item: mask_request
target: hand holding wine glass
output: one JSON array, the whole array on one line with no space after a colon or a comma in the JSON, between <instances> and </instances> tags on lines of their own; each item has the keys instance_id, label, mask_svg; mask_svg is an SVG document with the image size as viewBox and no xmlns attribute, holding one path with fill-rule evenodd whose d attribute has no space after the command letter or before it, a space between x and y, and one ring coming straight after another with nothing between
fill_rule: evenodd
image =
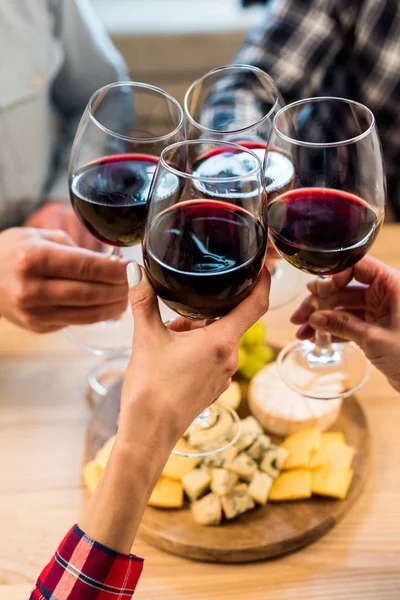
<instances>
[{"instance_id":1,"label":"hand holding wine glass","mask_svg":"<svg viewBox=\"0 0 400 600\"><path fill-rule=\"evenodd\" d=\"M331 292L326 309L318 312L318 286L316 281L308 285L311 295L306 298L292 316L291 321L301 326L297 333L298 339L305 340L314 337L316 329L329 333L337 340L350 340L356 343L365 353L368 359L385 375L396 390L400 392L400 273L374 258L367 256L352 268L332 277Z\"/></svg>"},{"instance_id":2,"label":"hand holding wine glass","mask_svg":"<svg viewBox=\"0 0 400 600\"><path fill-rule=\"evenodd\" d=\"M279 147L290 156L295 170L294 188L275 197L269 197L266 209L271 238L276 248L285 259L296 267L319 277L317 286L320 309L329 308L329 298L332 286L329 277L352 267L366 254L373 243L383 221L385 196L385 181L381 149L373 115L367 108L356 102L339 98L312 98L293 103L281 110L275 117L271 145ZM330 400L332 396L331 386L326 384L328 376L336 373L341 382L335 397L345 397L361 387L368 377L369 369L363 354L355 344L333 344L330 335L324 331L316 331L315 342L295 342L284 349L278 358L281 375L289 386L305 396Z\"/></svg>"}]
</instances>

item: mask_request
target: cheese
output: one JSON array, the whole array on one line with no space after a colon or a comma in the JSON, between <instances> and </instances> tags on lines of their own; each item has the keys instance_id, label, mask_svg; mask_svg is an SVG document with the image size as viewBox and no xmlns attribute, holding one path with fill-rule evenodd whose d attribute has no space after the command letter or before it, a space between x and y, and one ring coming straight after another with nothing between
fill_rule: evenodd
<instances>
[{"instance_id":1,"label":"cheese","mask_svg":"<svg viewBox=\"0 0 400 600\"><path fill-rule=\"evenodd\" d=\"M258 471L256 471L249 485L248 490L249 493L255 502L261 505L265 505L267 501L273 482L273 478L265 473Z\"/></svg>"},{"instance_id":2,"label":"cheese","mask_svg":"<svg viewBox=\"0 0 400 600\"><path fill-rule=\"evenodd\" d=\"M342 433L326 433L321 436L321 447L319 451L312 453L309 465L312 468L316 468L322 466L328 462L342 468L347 468L351 466L355 451L354 449L346 444Z\"/></svg>"},{"instance_id":3,"label":"cheese","mask_svg":"<svg viewBox=\"0 0 400 600\"><path fill-rule=\"evenodd\" d=\"M260 470L275 478L283 467L287 459L289 454L288 450L282 447L274 445L271 445L266 452L265 456L260 465Z\"/></svg>"},{"instance_id":4,"label":"cheese","mask_svg":"<svg viewBox=\"0 0 400 600\"><path fill-rule=\"evenodd\" d=\"M211 482L211 476L208 470L204 468L198 468L188 473L182 477L182 482L184 490L188 497L192 500L196 500L208 490L210 486Z\"/></svg>"},{"instance_id":5,"label":"cheese","mask_svg":"<svg viewBox=\"0 0 400 600\"><path fill-rule=\"evenodd\" d=\"M99 465L93 460L85 464L82 475L85 486L91 495L96 488L99 482L103 472L103 468Z\"/></svg>"},{"instance_id":6,"label":"cheese","mask_svg":"<svg viewBox=\"0 0 400 600\"><path fill-rule=\"evenodd\" d=\"M346 442L344 436L342 432L326 432L321 435L321 449L322 449L332 442L340 442L343 444L347 443Z\"/></svg>"},{"instance_id":7,"label":"cheese","mask_svg":"<svg viewBox=\"0 0 400 600\"><path fill-rule=\"evenodd\" d=\"M211 450L215 447L221 444L224 440L229 439L232 429L232 418L230 414L224 411L218 414L217 420L213 426L208 428L204 428L199 426L191 427L189 437L189 443L195 447L207 448Z\"/></svg>"},{"instance_id":8,"label":"cheese","mask_svg":"<svg viewBox=\"0 0 400 600\"><path fill-rule=\"evenodd\" d=\"M250 457L244 453L240 453L235 460L227 464L227 469L235 473L242 479L249 482L252 478L254 474L257 470L257 463Z\"/></svg>"},{"instance_id":9,"label":"cheese","mask_svg":"<svg viewBox=\"0 0 400 600\"><path fill-rule=\"evenodd\" d=\"M312 493L312 479L311 472L306 469L296 469L283 472L275 479L269 495L269 500L274 501L290 501L310 498Z\"/></svg>"},{"instance_id":10,"label":"cheese","mask_svg":"<svg viewBox=\"0 0 400 600\"><path fill-rule=\"evenodd\" d=\"M171 454L163 470L163 475L176 480L182 480L183 476L190 472L201 462L201 458L194 458L172 454ZM193 452L193 450L189 444L182 438L175 447L179 452Z\"/></svg>"},{"instance_id":11,"label":"cheese","mask_svg":"<svg viewBox=\"0 0 400 600\"><path fill-rule=\"evenodd\" d=\"M264 434L260 434L256 439L249 449L247 450L247 454L257 462L260 462L264 457L266 452L271 445L271 441L269 437Z\"/></svg>"},{"instance_id":12,"label":"cheese","mask_svg":"<svg viewBox=\"0 0 400 600\"><path fill-rule=\"evenodd\" d=\"M221 468L235 459L239 452L239 449L234 445L221 452L216 453L209 456L205 457L202 464L205 466L212 468Z\"/></svg>"},{"instance_id":13,"label":"cheese","mask_svg":"<svg viewBox=\"0 0 400 600\"><path fill-rule=\"evenodd\" d=\"M182 483L166 477L161 477L154 488L148 503L151 506L163 508L182 508L184 499Z\"/></svg>"},{"instance_id":14,"label":"cheese","mask_svg":"<svg viewBox=\"0 0 400 600\"><path fill-rule=\"evenodd\" d=\"M218 398L217 403L225 407L230 408L234 410L237 410L240 404L241 400L241 389L239 383L233 381L228 388L222 395Z\"/></svg>"},{"instance_id":15,"label":"cheese","mask_svg":"<svg viewBox=\"0 0 400 600\"><path fill-rule=\"evenodd\" d=\"M191 508L192 514L195 521L203 525L219 525L222 518L222 512L220 498L214 493L210 493L202 498L202 499L192 503Z\"/></svg>"},{"instance_id":16,"label":"cheese","mask_svg":"<svg viewBox=\"0 0 400 600\"><path fill-rule=\"evenodd\" d=\"M241 421L241 425L240 436L235 445L240 451L249 448L254 442L259 435L263 433L263 430L261 426L255 418L250 416Z\"/></svg>"},{"instance_id":17,"label":"cheese","mask_svg":"<svg viewBox=\"0 0 400 600\"><path fill-rule=\"evenodd\" d=\"M288 450L288 455L283 466L285 470L304 467L305 468L309 467L312 449L312 439L308 437L298 439L288 438L282 443L282 447Z\"/></svg>"},{"instance_id":18,"label":"cheese","mask_svg":"<svg viewBox=\"0 0 400 600\"><path fill-rule=\"evenodd\" d=\"M226 519L230 520L254 508L255 504L253 499L249 493L246 484L239 484L227 495L221 497L222 508Z\"/></svg>"},{"instance_id":19,"label":"cheese","mask_svg":"<svg viewBox=\"0 0 400 600\"><path fill-rule=\"evenodd\" d=\"M310 439L311 445L311 451L317 451L321 449L321 433L320 429L316 428L307 429L301 430L288 436L285 440L284 444L289 443L295 440L299 440Z\"/></svg>"},{"instance_id":20,"label":"cheese","mask_svg":"<svg viewBox=\"0 0 400 600\"><path fill-rule=\"evenodd\" d=\"M306 398L292 390L284 383L279 374L275 363L271 363L257 374L250 384L248 393L249 407L252 413L266 430L276 435L285 436L306 429L318 428L323 431L331 427L338 417L342 404L340 399L327 402Z\"/></svg>"},{"instance_id":21,"label":"cheese","mask_svg":"<svg viewBox=\"0 0 400 600\"><path fill-rule=\"evenodd\" d=\"M94 460L103 470L105 469L110 455L113 447L116 436L113 436L107 440L103 446L97 453Z\"/></svg>"},{"instance_id":22,"label":"cheese","mask_svg":"<svg viewBox=\"0 0 400 600\"><path fill-rule=\"evenodd\" d=\"M349 490L354 474L352 468L339 468L329 463L312 471L312 494L327 496L340 499L345 499Z\"/></svg>"},{"instance_id":23,"label":"cheese","mask_svg":"<svg viewBox=\"0 0 400 600\"><path fill-rule=\"evenodd\" d=\"M238 482L238 475L235 473L226 469L216 468L217 469L212 469L211 474L212 481L211 482L211 490L215 493L220 496L228 494L235 486Z\"/></svg>"}]
</instances>

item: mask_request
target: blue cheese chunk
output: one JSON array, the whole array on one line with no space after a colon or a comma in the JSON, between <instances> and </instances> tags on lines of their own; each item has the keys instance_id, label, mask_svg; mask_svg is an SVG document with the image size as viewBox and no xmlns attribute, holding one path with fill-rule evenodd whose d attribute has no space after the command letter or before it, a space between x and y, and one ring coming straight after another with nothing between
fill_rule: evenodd
<instances>
[{"instance_id":1,"label":"blue cheese chunk","mask_svg":"<svg viewBox=\"0 0 400 600\"><path fill-rule=\"evenodd\" d=\"M212 479L211 484L211 490L220 496L228 494L235 486L238 482L238 475L235 473L226 469L220 468L216 468L211 471L211 475Z\"/></svg>"},{"instance_id":2,"label":"blue cheese chunk","mask_svg":"<svg viewBox=\"0 0 400 600\"><path fill-rule=\"evenodd\" d=\"M259 435L263 434L263 430L261 426L255 418L250 416L241 421L241 429L239 438L235 444L239 451L245 450L251 446Z\"/></svg>"},{"instance_id":3,"label":"blue cheese chunk","mask_svg":"<svg viewBox=\"0 0 400 600\"><path fill-rule=\"evenodd\" d=\"M257 471L254 475L250 483L248 488L248 492L255 502L261 505L266 505L270 491L274 480L271 476L263 472Z\"/></svg>"},{"instance_id":4,"label":"blue cheese chunk","mask_svg":"<svg viewBox=\"0 0 400 600\"><path fill-rule=\"evenodd\" d=\"M237 474L242 480L249 482L253 478L254 474L257 470L257 463L253 459L243 452L237 456L234 460L226 465L227 469Z\"/></svg>"},{"instance_id":5,"label":"blue cheese chunk","mask_svg":"<svg viewBox=\"0 0 400 600\"><path fill-rule=\"evenodd\" d=\"M278 475L280 471L283 467L286 460L289 454L288 450L280 446L271 445L268 449L260 465L260 469L267 474L274 478Z\"/></svg>"},{"instance_id":6,"label":"blue cheese chunk","mask_svg":"<svg viewBox=\"0 0 400 600\"><path fill-rule=\"evenodd\" d=\"M182 482L184 490L188 497L192 500L196 500L208 490L210 486L211 482L211 476L208 470L204 468L199 468L191 471L182 477Z\"/></svg>"},{"instance_id":7,"label":"blue cheese chunk","mask_svg":"<svg viewBox=\"0 0 400 600\"><path fill-rule=\"evenodd\" d=\"M222 511L220 499L216 493L209 493L201 499L192 503L191 509L194 520L200 524L205 525L219 525L222 518Z\"/></svg>"},{"instance_id":8,"label":"blue cheese chunk","mask_svg":"<svg viewBox=\"0 0 400 600\"><path fill-rule=\"evenodd\" d=\"M239 484L227 495L221 497L222 508L226 519L230 520L254 508L255 504L253 498L249 495L247 484Z\"/></svg>"},{"instance_id":9,"label":"blue cheese chunk","mask_svg":"<svg viewBox=\"0 0 400 600\"><path fill-rule=\"evenodd\" d=\"M259 462L263 459L267 451L271 444L270 438L264 434L260 434L256 439L247 451L247 454L256 461Z\"/></svg>"},{"instance_id":10,"label":"blue cheese chunk","mask_svg":"<svg viewBox=\"0 0 400 600\"><path fill-rule=\"evenodd\" d=\"M207 467L216 468L223 468L227 464L235 459L239 452L239 450L236 446L232 446L221 452L216 453L209 456L205 457L202 464Z\"/></svg>"}]
</instances>

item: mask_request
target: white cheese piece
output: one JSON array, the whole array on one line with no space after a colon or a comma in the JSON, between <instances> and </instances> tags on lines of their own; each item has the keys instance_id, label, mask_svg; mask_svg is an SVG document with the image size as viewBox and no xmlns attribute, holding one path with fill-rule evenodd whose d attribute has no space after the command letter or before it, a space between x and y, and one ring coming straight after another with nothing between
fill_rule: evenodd
<instances>
[{"instance_id":1,"label":"white cheese piece","mask_svg":"<svg viewBox=\"0 0 400 600\"><path fill-rule=\"evenodd\" d=\"M257 470L257 463L244 452L239 454L235 460L226 465L226 468L235 473L242 479L245 481L251 481L254 474Z\"/></svg>"},{"instance_id":2,"label":"white cheese piece","mask_svg":"<svg viewBox=\"0 0 400 600\"><path fill-rule=\"evenodd\" d=\"M222 514L221 503L218 495L214 493L210 493L203 497L202 499L192 503L191 508L192 514L195 521L203 525L219 525L222 518Z\"/></svg>"},{"instance_id":3,"label":"white cheese piece","mask_svg":"<svg viewBox=\"0 0 400 600\"><path fill-rule=\"evenodd\" d=\"M221 468L211 469L211 490L218 495L221 496L228 494L235 486L238 482L238 475L235 473L226 469Z\"/></svg>"},{"instance_id":4,"label":"white cheese piece","mask_svg":"<svg viewBox=\"0 0 400 600\"><path fill-rule=\"evenodd\" d=\"M279 374L275 363L271 363L259 372L254 378L250 384L248 395L250 411L266 430L276 435L285 436L303 429L317 427L323 431L331 427L339 415L342 404L340 399L324 402L306 398L292 390L284 383ZM337 385L332 381L330 385Z\"/></svg>"},{"instance_id":5,"label":"white cheese piece","mask_svg":"<svg viewBox=\"0 0 400 600\"><path fill-rule=\"evenodd\" d=\"M214 468L221 468L230 462L234 460L239 453L239 449L234 445L221 452L216 453L209 456L205 457L202 464L207 467Z\"/></svg>"},{"instance_id":6,"label":"white cheese piece","mask_svg":"<svg viewBox=\"0 0 400 600\"><path fill-rule=\"evenodd\" d=\"M247 484L238 484L228 495L221 497L222 508L226 519L230 520L254 508L255 504L253 498L249 495Z\"/></svg>"},{"instance_id":7,"label":"white cheese piece","mask_svg":"<svg viewBox=\"0 0 400 600\"><path fill-rule=\"evenodd\" d=\"M241 429L239 438L235 444L235 445L240 451L245 450L254 443L256 439L263 431L261 426L257 420L254 417L250 416L241 421Z\"/></svg>"},{"instance_id":8,"label":"white cheese piece","mask_svg":"<svg viewBox=\"0 0 400 600\"><path fill-rule=\"evenodd\" d=\"M262 471L274 478L278 475L284 464L289 454L288 450L282 447L274 445L271 445L267 451L261 463L260 467L261 471Z\"/></svg>"},{"instance_id":9,"label":"white cheese piece","mask_svg":"<svg viewBox=\"0 0 400 600\"><path fill-rule=\"evenodd\" d=\"M255 502L261 505L265 505L267 501L273 482L273 478L269 475L263 472L257 471L254 475L249 485L248 489L249 493Z\"/></svg>"},{"instance_id":10,"label":"white cheese piece","mask_svg":"<svg viewBox=\"0 0 400 600\"><path fill-rule=\"evenodd\" d=\"M271 446L271 441L269 437L264 434L259 435L255 441L252 445L247 451L247 454L256 461L259 462L262 460L267 450Z\"/></svg>"},{"instance_id":11,"label":"white cheese piece","mask_svg":"<svg viewBox=\"0 0 400 600\"><path fill-rule=\"evenodd\" d=\"M211 482L211 476L208 470L203 468L197 468L183 476L182 481L183 486L184 490L188 497L192 500L196 500L208 490L210 486Z\"/></svg>"}]
</instances>

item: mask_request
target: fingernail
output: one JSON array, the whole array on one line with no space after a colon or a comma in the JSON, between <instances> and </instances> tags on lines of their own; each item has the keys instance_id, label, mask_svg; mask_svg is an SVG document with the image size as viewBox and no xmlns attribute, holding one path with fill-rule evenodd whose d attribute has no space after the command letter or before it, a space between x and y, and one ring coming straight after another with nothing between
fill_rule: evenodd
<instances>
[{"instance_id":1,"label":"fingernail","mask_svg":"<svg viewBox=\"0 0 400 600\"><path fill-rule=\"evenodd\" d=\"M136 286L140 283L142 278L142 274L141 270L139 266L136 262L130 262L127 266L126 273L127 271L127 276L129 287L132 288Z\"/></svg>"},{"instance_id":2,"label":"fingernail","mask_svg":"<svg viewBox=\"0 0 400 600\"><path fill-rule=\"evenodd\" d=\"M312 314L309 320L310 325L314 327L324 327L328 325L328 319L325 315L321 314Z\"/></svg>"}]
</instances>

